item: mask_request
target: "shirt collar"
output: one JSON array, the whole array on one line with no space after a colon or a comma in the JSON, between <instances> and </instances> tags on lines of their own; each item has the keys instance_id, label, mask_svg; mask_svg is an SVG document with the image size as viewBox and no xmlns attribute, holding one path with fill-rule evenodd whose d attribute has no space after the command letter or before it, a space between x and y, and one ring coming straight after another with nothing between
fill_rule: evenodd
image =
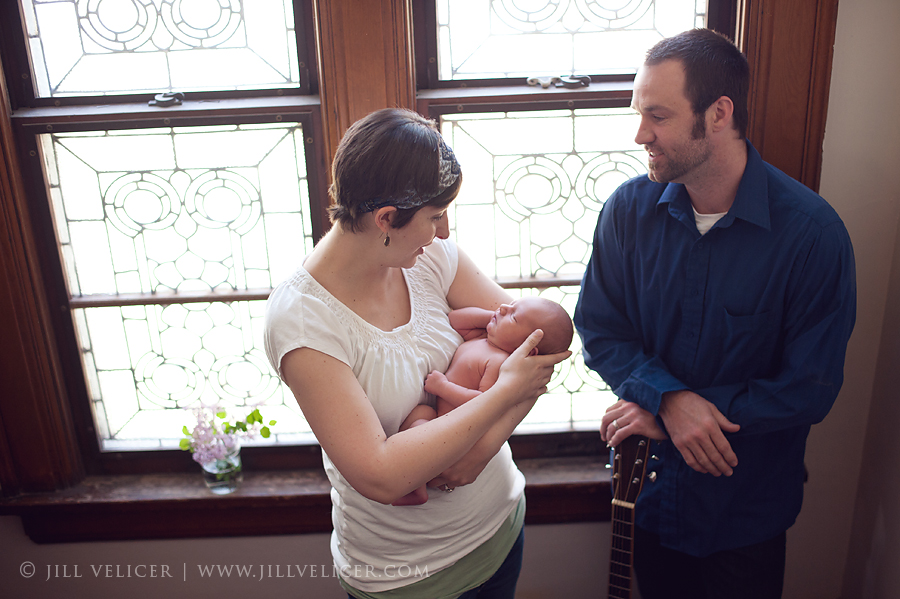
<instances>
[{"instance_id":1,"label":"shirt collar","mask_svg":"<svg viewBox=\"0 0 900 599\"><path fill-rule=\"evenodd\" d=\"M717 223L717 227L726 227L731 225L736 217L761 227L767 230L771 230L768 194L768 180L764 162L757 151L750 142L746 140L748 157L746 166L734 201L728 213ZM658 201L658 205L669 204L680 207L687 214L691 213L690 200L683 184L669 183Z\"/></svg>"}]
</instances>

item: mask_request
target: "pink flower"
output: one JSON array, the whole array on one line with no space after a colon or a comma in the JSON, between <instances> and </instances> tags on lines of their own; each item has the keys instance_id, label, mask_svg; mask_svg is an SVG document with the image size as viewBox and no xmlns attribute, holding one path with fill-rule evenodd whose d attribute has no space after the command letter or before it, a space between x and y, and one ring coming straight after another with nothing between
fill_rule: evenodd
<instances>
[{"instance_id":1,"label":"pink flower","mask_svg":"<svg viewBox=\"0 0 900 599\"><path fill-rule=\"evenodd\" d=\"M181 448L192 452L194 460L202 465L223 459L237 447L239 448L242 440L255 438L260 433L265 437L269 436L268 428L263 426L258 409L262 402L249 406L251 412L244 420L226 421L227 415L224 408L217 404L212 406L204 404L192 409L198 422L191 431L184 427L185 438L181 442ZM251 423L247 424L248 419Z\"/></svg>"}]
</instances>

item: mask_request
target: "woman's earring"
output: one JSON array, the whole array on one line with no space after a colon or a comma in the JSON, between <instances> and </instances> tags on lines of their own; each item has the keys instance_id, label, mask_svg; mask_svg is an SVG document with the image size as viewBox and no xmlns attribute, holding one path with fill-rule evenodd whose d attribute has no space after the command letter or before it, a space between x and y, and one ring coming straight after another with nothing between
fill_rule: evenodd
<instances>
[{"instance_id":1,"label":"woman's earring","mask_svg":"<svg viewBox=\"0 0 900 599\"><path fill-rule=\"evenodd\" d=\"M384 240L384 246L387 247L390 245L390 237L391 236L387 235Z\"/></svg>"}]
</instances>

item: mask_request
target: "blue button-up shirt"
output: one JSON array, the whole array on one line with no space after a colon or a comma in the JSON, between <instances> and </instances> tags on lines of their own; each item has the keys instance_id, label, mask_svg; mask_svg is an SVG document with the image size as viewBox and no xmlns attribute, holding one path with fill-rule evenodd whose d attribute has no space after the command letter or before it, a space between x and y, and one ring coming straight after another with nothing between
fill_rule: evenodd
<instances>
[{"instance_id":1,"label":"blue button-up shirt","mask_svg":"<svg viewBox=\"0 0 900 599\"><path fill-rule=\"evenodd\" d=\"M765 162L748 142L748 163L731 209L702 237L696 227L689 195L682 184L656 184L643 175L622 185L603 206L596 229L592 255L586 270L574 320L583 341L585 364L600 374L617 395L657 415L663 392L690 389L711 402L731 421L741 426L739 433L726 435L740 462L730 477L701 474L689 468L671 441L654 444L649 469L657 472L657 481L645 483L635 509L636 524L659 535L664 545L697 556L766 541L793 525L802 503L805 443L811 425L826 417L842 385L845 350L856 317L855 260L848 234L838 215L821 197Z\"/></svg>"}]
</instances>

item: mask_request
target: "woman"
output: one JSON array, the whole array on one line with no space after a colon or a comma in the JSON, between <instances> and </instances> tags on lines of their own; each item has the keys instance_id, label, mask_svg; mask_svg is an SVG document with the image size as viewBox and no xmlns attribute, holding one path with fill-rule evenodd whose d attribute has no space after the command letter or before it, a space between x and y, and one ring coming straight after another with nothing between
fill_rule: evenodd
<instances>
[{"instance_id":1,"label":"woman","mask_svg":"<svg viewBox=\"0 0 900 599\"><path fill-rule=\"evenodd\" d=\"M399 433L399 427L409 412L427 398L422 384L432 370L444 371L462 338L450 327L449 310L472 305L493 310L511 298L450 241L446 209L460 190L460 167L433 124L412 111L388 109L373 113L351 126L338 146L333 165L331 227L295 274L273 292L268 302L265 335L268 358L294 394L322 449L326 472L332 485L333 520L332 553L343 586L352 597L475 597L512 597L521 562L524 478L514 465L506 440L545 389L555 365L569 354L530 355L543 334L537 330L504 364L495 387L448 415ZM389 505L427 482L430 488L427 504L401 507Z\"/></svg>"}]
</instances>

